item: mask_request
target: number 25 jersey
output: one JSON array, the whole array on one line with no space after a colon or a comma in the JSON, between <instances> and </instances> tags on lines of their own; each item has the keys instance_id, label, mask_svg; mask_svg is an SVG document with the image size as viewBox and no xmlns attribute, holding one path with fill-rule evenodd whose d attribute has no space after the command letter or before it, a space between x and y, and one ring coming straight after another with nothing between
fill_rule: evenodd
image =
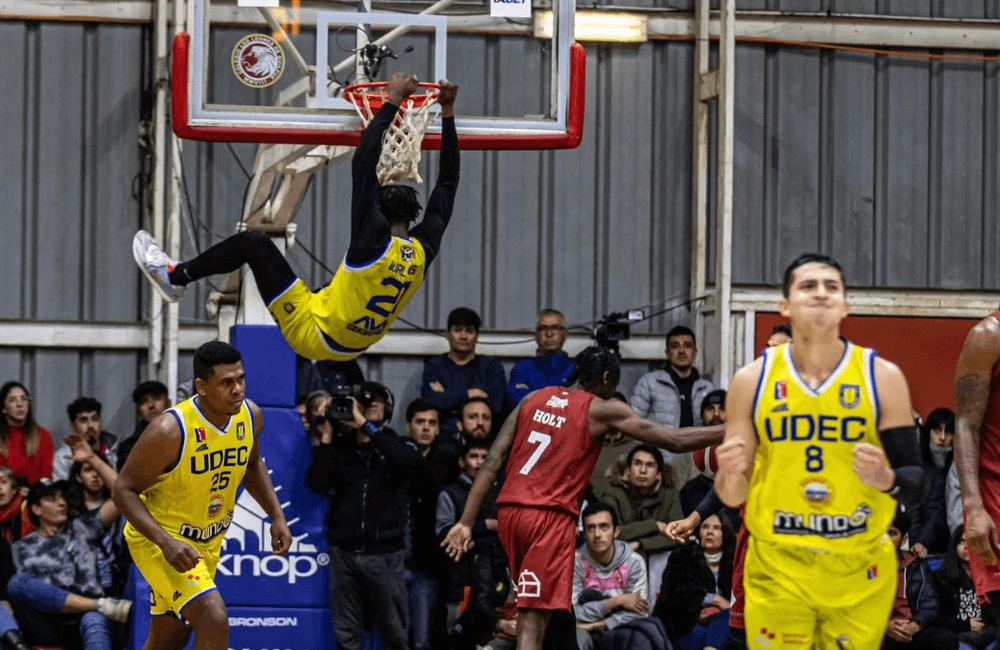
<instances>
[{"instance_id":1,"label":"number 25 jersey","mask_svg":"<svg viewBox=\"0 0 1000 650\"><path fill-rule=\"evenodd\" d=\"M497 500L498 505L526 506L561 510L574 516L578 516L580 500L588 485L602 448L601 442L591 437L589 414L595 395L582 390L570 390L560 387L547 387L539 390L523 404L518 416L517 428L507 466L507 474L503 488Z\"/></svg>"},{"instance_id":2,"label":"number 25 jersey","mask_svg":"<svg viewBox=\"0 0 1000 650\"><path fill-rule=\"evenodd\" d=\"M853 469L853 451L858 442L882 447L878 432L879 408L874 369L876 352L845 341L846 347L840 363L820 386L814 389L801 378L794 365L789 344L765 350L752 416L759 441L748 495L745 522L753 538L840 553L859 551L882 539L895 516L896 500L877 489L864 485Z\"/></svg>"}]
</instances>

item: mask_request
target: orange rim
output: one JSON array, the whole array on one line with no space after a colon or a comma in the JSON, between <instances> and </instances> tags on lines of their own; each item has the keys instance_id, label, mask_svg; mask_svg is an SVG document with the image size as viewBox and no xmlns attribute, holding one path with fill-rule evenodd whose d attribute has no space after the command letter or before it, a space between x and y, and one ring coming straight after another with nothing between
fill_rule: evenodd
<instances>
[{"instance_id":1,"label":"orange rim","mask_svg":"<svg viewBox=\"0 0 1000 650\"><path fill-rule=\"evenodd\" d=\"M355 84L344 88L344 99L363 109L366 103L375 114L381 109L388 82L369 82L371 83ZM424 89L425 93L417 94L412 94L403 101L407 107L419 107L428 99L428 91L441 91L441 84L420 82L417 89Z\"/></svg>"}]
</instances>

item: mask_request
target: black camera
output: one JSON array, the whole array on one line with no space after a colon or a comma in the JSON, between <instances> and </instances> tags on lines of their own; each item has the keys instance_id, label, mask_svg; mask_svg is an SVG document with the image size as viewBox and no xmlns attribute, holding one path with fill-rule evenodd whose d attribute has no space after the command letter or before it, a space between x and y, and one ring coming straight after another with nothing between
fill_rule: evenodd
<instances>
[{"instance_id":1,"label":"black camera","mask_svg":"<svg viewBox=\"0 0 1000 650\"><path fill-rule=\"evenodd\" d=\"M394 402L393 396L390 390L377 382L364 382L356 385L340 385L331 387L330 392L332 400L327 410L326 418L331 421L349 421L353 419L353 405L352 398L357 400L362 410L366 409L378 398L382 398L385 406L384 421L387 422L391 419Z\"/></svg>"},{"instance_id":2,"label":"black camera","mask_svg":"<svg viewBox=\"0 0 1000 650\"><path fill-rule=\"evenodd\" d=\"M597 321L593 330L592 337L600 346L619 353L619 341L630 339L630 328L631 322L642 320L643 314L641 310L632 310L627 313L613 312L604 316Z\"/></svg>"}]
</instances>

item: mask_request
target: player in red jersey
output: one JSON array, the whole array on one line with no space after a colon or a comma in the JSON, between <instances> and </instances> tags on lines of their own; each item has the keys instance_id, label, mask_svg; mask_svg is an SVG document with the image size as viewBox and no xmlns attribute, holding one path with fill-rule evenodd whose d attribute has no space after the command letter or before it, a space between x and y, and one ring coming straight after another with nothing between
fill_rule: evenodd
<instances>
[{"instance_id":1,"label":"player in red jersey","mask_svg":"<svg viewBox=\"0 0 1000 650\"><path fill-rule=\"evenodd\" d=\"M498 532L509 557L511 573L517 580L517 650L540 650L546 627L554 611L571 609L576 527L580 501L599 456L604 437L613 430L674 452L694 451L722 440L724 426L675 430L640 418L626 403L613 399L620 375L619 361L612 351L592 345L575 358L575 384L569 388L555 387L541 389L525 397L504 423L472 488L461 518L441 544L455 560L471 548L471 528L487 494L509 454L507 476L499 498Z\"/></svg>"},{"instance_id":2,"label":"player in red jersey","mask_svg":"<svg viewBox=\"0 0 1000 650\"><path fill-rule=\"evenodd\" d=\"M995 611L1000 611L1000 567L997 563L997 554L1000 550L997 528L1000 517L1000 311L979 322L968 334L957 364L955 384L956 413L954 446L965 515L965 539L971 551L969 559L977 594L989 597Z\"/></svg>"}]
</instances>

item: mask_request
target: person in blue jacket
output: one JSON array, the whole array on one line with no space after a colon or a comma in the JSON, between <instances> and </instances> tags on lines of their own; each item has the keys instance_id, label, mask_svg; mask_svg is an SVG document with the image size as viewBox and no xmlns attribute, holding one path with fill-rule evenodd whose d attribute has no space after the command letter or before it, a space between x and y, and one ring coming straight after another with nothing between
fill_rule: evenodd
<instances>
[{"instance_id":1,"label":"person in blue jacket","mask_svg":"<svg viewBox=\"0 0 1000 650\"><path fill-rule=\"evenodd\" d=\"M563 349L568 335L565 318L562 313L554 309L545 309L538 316L535 331L535 339L538 347L535 357L518 361L512 368L507 389L510 403L516 405L529 393L535 390L550 386L567 386L574 367L573 361Z\"/></svg>"}]
</instances>

